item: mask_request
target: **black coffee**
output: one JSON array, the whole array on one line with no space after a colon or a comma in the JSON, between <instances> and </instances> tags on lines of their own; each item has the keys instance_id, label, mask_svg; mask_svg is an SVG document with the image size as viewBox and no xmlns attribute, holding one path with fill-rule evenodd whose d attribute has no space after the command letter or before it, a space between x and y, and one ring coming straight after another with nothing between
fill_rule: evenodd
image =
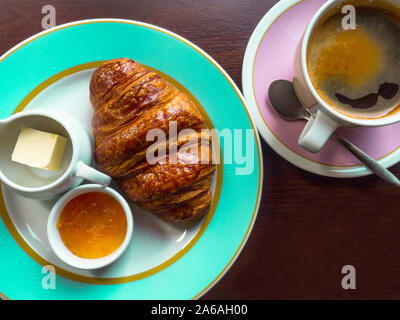
<instances>
[{"instance_id":1,"label":"black coffee","mask_svg":"<svg viewBox=\"0 0 400 320\"><path fill-rule=\"evenodd\" d=\"M357 5L356 10L356 19L357 25L355 30L344 30L342 24L344 16L341 12L331 14L317 26L310 38L307 60L308 71L312 82L320 97L336 110L348 116L360 118L379 118L387 115L397 108L400 102L400 34L399 17L387 8Z\"/></svg>"}]
</instances>

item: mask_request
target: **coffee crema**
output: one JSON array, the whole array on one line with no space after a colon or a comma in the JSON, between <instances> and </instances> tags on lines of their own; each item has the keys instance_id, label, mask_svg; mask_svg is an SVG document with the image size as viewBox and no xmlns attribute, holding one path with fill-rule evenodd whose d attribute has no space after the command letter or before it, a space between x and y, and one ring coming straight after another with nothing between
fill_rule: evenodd
<instances>
[{"instance_id":1,"label":"coffee crema","mask_svg":"<svg viewBox=\"0 0 400 320\"><path fill-rule=\"evenodd\" d=\"M356 10L356 29L343 30L342 21L345 16L341 11L331 12L319 23L311 35L307 55L307 64L308 72L314 87L319 95L330 107L343 114L351 117L360 118L374 119L383 117L398 109L400 101L400 28L399 24L400 16L384 7L365 5L354 5Z\"/></svg>"}]
</instances>

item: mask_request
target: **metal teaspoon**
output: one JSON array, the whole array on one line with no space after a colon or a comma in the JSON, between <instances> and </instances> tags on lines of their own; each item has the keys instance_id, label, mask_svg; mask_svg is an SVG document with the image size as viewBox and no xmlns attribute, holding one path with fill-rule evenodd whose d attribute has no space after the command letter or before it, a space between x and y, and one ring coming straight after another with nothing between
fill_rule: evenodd
<instances>
[{"instance_id":1,"label":"metal teaspoon","mask_svg":"<svg viewBox=\"0 0 400 320\"><path fill-rule=\"evenodd\" d=\"M296 120L303 119L308 121L312 115L308 109L301 103L295 92L292 82L285 80L277 80L270 85L268 94L271 104L281 117L287 120ZM398 187L400 186L400 180L387 169L360 149L346 139L339 135L334 133L332 136L343 145L367 167L378 176L384 180Z\"/></svg>"}]
</instances>

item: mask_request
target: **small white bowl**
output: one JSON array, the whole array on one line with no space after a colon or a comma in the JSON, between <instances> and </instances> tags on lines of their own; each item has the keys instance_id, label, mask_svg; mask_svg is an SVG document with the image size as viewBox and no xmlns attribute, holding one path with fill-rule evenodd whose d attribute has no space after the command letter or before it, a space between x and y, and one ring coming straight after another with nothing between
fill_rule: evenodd
<instances>
[{"instance_id":1,"label":"small white bowl","mask_svg":"<svg viewBox=\"0 0 400 320\"><path fill-rule=\"evenodd\" d=\"M47 229L47 234L50 246L58 257L67 264L73 267L81 269L98 269L110 264L116 260L126 249L131 239L133 230L133 219L131 210L127 202L119 193L112 189L101 185L91 184L86 184L73 189L68 192L59 199L51 210L48 220ZM101 192L111 196L119 202L125 212L127 223L127 229L124 241L122 243L116 250L107 256L95 259L81 258L72 253L65 245L60 235L57 225L58 219L62 211L68 202L79 195L91 192Z\"/></svg>"}]
</instances>

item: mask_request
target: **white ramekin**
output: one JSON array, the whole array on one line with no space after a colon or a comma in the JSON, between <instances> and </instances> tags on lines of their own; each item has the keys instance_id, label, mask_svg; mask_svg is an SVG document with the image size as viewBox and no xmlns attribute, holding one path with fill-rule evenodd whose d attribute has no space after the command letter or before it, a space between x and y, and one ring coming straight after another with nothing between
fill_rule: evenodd
<instances>
[{"instance_id":1,"label":"white ramekin","mask_svg":"<svg viewBox=\"0 0 400 320\"><path fill-rule=\"evenodd\" d=\"M47 231L48 240L51 247L55 254L65 263L73 267L81 269L98 269L110 264L116 260L125 250L129 244L131 239L134 225L131 209L125 199L117 192L111 188L95 184L86 184L73 189L62 196L56 203L52 209L48 218ZM107 256L95 259L81 258L72 253L65 245L61 238L57 225L58 218L66 205L69 201L78 196L90 192L101 192L109 195L118 201L124 210L127 222L127 229L124 241L122 243L116 250Z\"/></svg>"}]
</instances>

